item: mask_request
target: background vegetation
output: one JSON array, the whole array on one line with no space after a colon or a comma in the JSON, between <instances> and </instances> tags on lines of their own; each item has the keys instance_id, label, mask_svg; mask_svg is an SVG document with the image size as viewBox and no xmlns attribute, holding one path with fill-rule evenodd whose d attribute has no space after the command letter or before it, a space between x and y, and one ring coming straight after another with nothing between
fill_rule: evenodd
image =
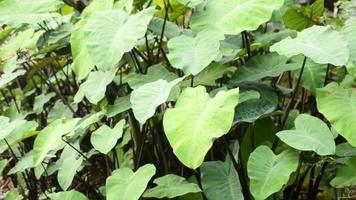
<instances>
[{"instance_id":1,"label":"background vegetation","mask_svg":"<svg viewBox=\"0 0 356 200\"><path fill-rule=\"evenodd\" d=\"M0 146L1 198L8 199L30 199L79 200L94 199L123 200L152 199L207 200L274 199L354 199L356 180L356 66L356 2L352 0L327 1L261 0L114 0L71 1L51 0L0 0L0 106Z\"/></svg>"}]
</instances>

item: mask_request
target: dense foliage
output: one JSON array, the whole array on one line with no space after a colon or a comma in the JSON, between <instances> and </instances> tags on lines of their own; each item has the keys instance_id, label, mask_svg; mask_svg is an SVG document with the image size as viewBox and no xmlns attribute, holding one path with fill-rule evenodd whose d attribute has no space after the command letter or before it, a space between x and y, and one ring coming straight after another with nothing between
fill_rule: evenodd
<instances>
[{"instance_id":1,"label":"dense foliage","mask_svg":"<svg viewBox=\"0 0 356 200\"><path fill-rule=\"evenodd\" d=\"M327 1L261 0L67 0L0 0L0 102L0 149L1 197L7 200L30 199L78 200L95 199L120 200L157 199L201 200L324 199L355 198L356 182L356 54L356 2L352 0Z\"/></svg>"}]
</instances>

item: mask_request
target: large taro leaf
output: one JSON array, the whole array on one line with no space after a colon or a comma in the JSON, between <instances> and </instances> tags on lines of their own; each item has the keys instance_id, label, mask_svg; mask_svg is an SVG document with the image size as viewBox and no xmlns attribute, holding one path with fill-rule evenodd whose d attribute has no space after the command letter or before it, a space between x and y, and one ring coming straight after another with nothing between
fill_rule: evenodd
<instances>
[{"instance_id":1,"label":"large taro leaf","mask_svg":"<svg viewBox=\"0 0 356 200\"><path fill-rule=\"evenodd\" d=\"M49 196L51 200L88 200L88 198L83 194L79 192L74 190L69 190L71 191L66 191L62 192L52 193L47 196Z\"/></svg>"},{"instance_id":2,"label":"large taro leaf","mask_svg":"<svg viewBox=\"0 0 356 200\"><path fill-rule=\"evenodd\" d=\"M0 3L0 24L6 24L13 27L18 26L22 24L36 24L41 22L47 19L60 16L59 13L52 13L55 11L64 3L59 0L35 0L37 1L29 0L5 0Z\"/></svg>"},{"instance_id":3,"label":"large taro leaf","mask_svg":"<svg viewBox=\"0 0 356 200\"><path fill-rule=\"evenodd\" d=\"M53 150L60 146L61 142L61 137L66 134L73 131L77 123L80 119L81 118L75 118L73 119L58 119L54 121L42 130L41 131L37 136L34 142L34 148L33 146L34 151L33 155L34 161L34 166L38 166L44 159L49 151Z\"/></svg>"},{"instance_id":4,"label":"large taro leaf","mask_svg":"<svg viewBox=\"0 0 356 200\"><path fill-rule=\"evenodd\" d=\"M190 193L194 193L201 192L201 191L198 185L194 183L190 183L184 178L173 174L169 174L158 178L153 181L157 186L154 187L147 190L143 195L143 197L150 198L172 198L184 195Z\"/></svg>"},{"instance_id":5,"label":"large taro leaf","mask_svg":"<svg viewBox=\"0 0 356 200\"><path fill-rule=\"evenodd\" d=\"M356 128L356 91L351 88L343 88L336 83L331 83L323 88L317 89L317 96L316 98L318 111L324 115L326 119L330 122L333 128L342 136L353 146L356 146L356 136L355 132Z\"/></svg>"},{"instance_id":6,"label":"large taro leaf","mask_svg":"<svg viewBox=\"0 0 356 200\"><path fill-rule=\"evenodd\" d=\"M239 99L239 90L238 88L226 91L219 91L214 98L210 98L204 86L199 86L194 88L186 88L182 93L178 99L175 108L168 109L164 115L163 122L165 133L174 153L181 162L186 166L190 168L195 169L201 165L207 152L211 148L213 139L220 137L228 132L231 127L233 121L234 109L238 103Z\"/></svg>"},{"instance_id":7,"label":"large taro leaf","mask_svg":"<svg viewBox=\"0 0 356 200\"><path fill-rule=\"evenodd\" d=\"M234 123L243 122L252 122L259 118L271 113L277 108L278 102L278 97L275 91L270 87L264 84L257 83L251 82L247 82L240 85L241 91L245 91L254 90L260 93L260 99L251 99L240 104L235 110Z\"/></svg>"},{"instance_id":8,"label":"large taro leaf","mask_svg":"<svg viewBox=\"0 0 356 200\"><path fill-rule=\"evenodd\" d=\"M253 196L257 200L261 200L265 199L272 194L279 191L288 181L291 173L295 171L297 168L299 160L299 153L289 150L284 151L276 156L269 147L262 145L257 148L252 152L250 156L247 164L248 176L250 180L250 190Z\"/></svg>"},{"instance_id":9,"label":"large taro leaf","mask_svg":"<svg viewBox=\"0 0 356 200\"><path fill-rule=\"evenodd\" d=\"M138 40L145 35L149 23L155 11L152 7L130 16L129 16L127 12L115 9L95 12L89 18L84 30L84 36L86 45L90 56L99 69L106 70L113 69L122 57L124 53L130 51L136 44Z\"/></svg>"},{"instance_id":10,"label":"large taro leaf","mask_svg":"<svg viewBox=\"0 0 356 200\"><path fill-rule=\"evenodd\" d=\"M261 55L253 57L247 61L245 65L237 69L237 70L232 79L232 83L238 83L246 81L256 81L265 77L275 77L279 75L285 71L294 70L302 67L301 65L297 65L293 63L291 64L287 64L287 58L285 56L281 56L273 53L274 54Z\"/></svg>"},{"instance_id":11,"label":"large taro leaf","mask_svg":"<svg viewBox=\"0 0 356 200\"><path fill-rule=\"evenodd\" d=\"M356 184L356 175L355 171L356 165L356 157L353 157L350 159L343 165L338 168L336 172L336 175L333 180L329 183L333 186L337 188L342 188L350 186L355 186Z\"/></svg>"},{"instance_id":12,"label":"large taro leaf","mask_svg":"<svg viewBox=\"0 0 356 200\"><path fill-rule=\"evenodd\" d=\"M94 148L100 152L104 154L106 154L117 144L117 140L121 138L123 134L123 128L125 124L125 120L121 120L112 129L106 125L105 124L103 125L92 133L91 138L91 142Z\"/></svg>"},{"instance_id":13,"label":"large taro leaf","mask_svg":"<svg viewBox=\"0 0 356 200\"><path fill-rule=\"evenodd\" d=\"M183 35L170 39L167 44L169 52L167 56L172 66L178 69L182 69L185 74L189 74L196 75L210 64L217 56L219 52L220 43L214 32L210 31L202 31L197 34L196 37L192 37Z\"/></svg>"},{"instance_id":14,"label":"large taro leaf","mask_svg":"<svg viewBox=\"0 0 356 200\"><path fill-rule=\"evenodd\" d=\"M6 117L2 116L0 116L0 140L4 139L5 138L11 134L16 128L26 123L26 120L16 119L10 122L10 119Z\"/></svg>"},{"instance_id":15,"label":"large taro leaf","mask_svg":"<svg viewBox=\"0 0 356 200\"><path fill-rule=\"evenodd\" d=\"M84 35L84 30L87 20L90 16L92 14L96 11L102 10L111 9L113 5L113 0L93 0L83 11L81 15L82 19L77 24L76 29L72 32L70 40L73 59L72 69L76 75L77 79L81 80L87 77L87 76L94 67L94 64L91 57L88 52L88 50L85 44Z\"/></svg>"},{"instance_id":16,"label":"large taro leaf","mask_svg":"<svg viewBox=\"0 0 356 200\"><path fill-rule=\"evenodd\" d=\"M262 0L212 0L207 3L206 9L201 12L196 13L193 17L191 26L194 31L198 31L206 29L219 31L222 34L228 34L235 35L245 30L254 30L258 28L258 26L267 21L271 18L273 10L280 8L283 4L284 0L272 0L268 1Z\"/></svg>"},{"instance_id":17,"label":"large taro leaf","mask_svg":"<svg viewBox=\"0 0 356 200\"><path fill-rule=\"evenodd\" d=\"M330 27L320 26L313 26L309 28L302 31L298 33L296 38L292 38L288 37L285 39L275 44L271 47L271 51L276 51L278 54L283 55L290 57L297 55L302 54L310 58L315 62L321 64L345 65L347 63L349 56L349 50L347 46L347 43L344 39L341 34L334 30Z\"/></svg>"},{"instance_id":18,"label":"large taro leaf","mask_svg":"<svg viewBox=\"0 0 356 200\"><path fill-rule=\"evenodd\" d=\"M290 146L296 149L303 151L313 151L322 156L325 155L331 155L335 153L335 144L333 136L327 125L323 121L318 118L305 114L301 114L296 118L295 123L295 130L286 130L278 132L277 135L281 140Z\"/></svg>"},{"instance_id":19,"label":"large taro leaf","mask_svg":"<svg viewBox=\"0 0 356 200\"><path fill-rule=\"evenodd\" d=\"M165 80L160 79L157 81L145 84L138 88L134 90L131 94L130 100L132 109L136 119L137 119L142 126L146 121L148 119L154 115L157 107L167 101L173 87L180 82L183 78L178 78L173 81L169 82Z\"/></svg>"},{"instance_id":20,"label":"large taro leaf","mask_svg":"<svg viewBox=\"0 0 356 200\"><path fill-rule=\"evenodd\" d=\"M155 173L156 170L153 164L147 164L139 168L135 173L130 168L120 168L112 172L112 175L106 179L106 194L107 200L138 200L146 188L149 181Z\"/></svg>"}]
</instances>

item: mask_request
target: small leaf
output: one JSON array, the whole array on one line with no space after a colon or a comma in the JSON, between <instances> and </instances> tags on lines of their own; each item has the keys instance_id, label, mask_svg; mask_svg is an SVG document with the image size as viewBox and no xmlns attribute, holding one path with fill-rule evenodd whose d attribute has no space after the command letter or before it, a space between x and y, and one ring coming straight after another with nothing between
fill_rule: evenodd
<instances>
[{"instance_id":1,"label":"small leaf","mask_svg":"<svg viewBox=\"0 0 356 200\"><path fill-rule=\"evenodd\" d=\"M107 117L113 117L125 111L130 109L131 108L130 95L126 95L128 96L119 97L116 99L113 105L108 105L107 110Z\"/></svg>"},{"instance_id":2,"label":"small leaf","mask_svg":"<svg viewBox=\"0 0 356 200\"><path fill-rule=\"evenodd\" d=\"M120 168L112 172L112 175L107 178L106 183L106 194L107 200L138 200L146 188L149 181L154 175L156 170L153 164L147 164L139 168L135 173L130 168Z\"/></svg>"},{"instance_id":3,"label":"small leaf","mask_svg":"<svg viewBox=\"0 0 356 200\"><path fill-rule=\"evenodd\" d=\"M116 145L117 141L117 140L121 138L123 133L123 128L125 124L125 120L121 120L121 121L117 123L113 129L104 124L98 129L92 133L91 138L91 142L95 149L104 154L106 154Z\"/></svg>"},{"instance_id":4,"label":"small leaf","mask_svg":"<svg viewBox=\"0 0 356 200\"><path fill-rule=\"evenodd\" d=\"M295 171L298 166L299 158L298 153L293 151L287 150L277 155L274 154L272 150L268 147L263 145L256 148L251 154L248 161L247 166L248 172L248 176L250 180L250 190L253 196L257 200L261 200L266 199L272 194L279 191L288 181L291 173Z\"/></svg>"},{"instance_id":5,"label":"small leaf","mask_svg":"<svg viewBox=\"0 0 356 200\"><path fill-rule=\"evenodd\" d=\"M219 52L219 48L220 44L219 40L214 32L208 31L199 32L195 38L189 36L183 35L170 39L167 44L169 52L167 56L172 66L178 69L182 69L187 75L191 74L196 75L211 63L217 56Z\"/></svg>"},{"instance_id":6,"label":"small leaf","mask_svg":"<svg viewBox=\"0 0 356 200\"><path fill-rule=\"evenodd\" d=\"M172 88L184 78L180 78L168 83L167 81L161 79L157 81L146 84L134 90L131 94L130 100L132 109L136 119L140 122L141 125L145 123L147 119L148 119L154 115L157 107L167 101L170 94Z\"/></svg>"},{"instance_id":7,"label":"small leaf","mask_svg":"<svg viewBox=\"0 0 356 200\"><path fill-rule=\"evenodd\" d=\"M277 135L281 140L290 146L296 149L304 151L313 151L322 156L325 155L331 155L335 153L335 144L333 136L327 125L323 121L318 118L305 114L300 114L295 121L295 126L296 130L286 130L278 132Z\"/></svg>"},{"instance_id":8,"label":"small leaf","mask_svg":"<svg viewBox=\"0 0 356 200\"><path fill-rule=\"evenodd\" d=\"M211 148L213 139L220 137L228 132L232 124L235 106L238 104L239 98L239 90L238 88L226 91L221 91L216 94L214 98L210 98L204 86L199 86L195 88L186 88L182 93L178 99L175 108L171 108L167 110L164 116L163 121L164 130L168 140L173 149L174 153L181 162L186 166L190 168L195 169L201 165L207 152Z\"/></svg>"},{"instance_id":9,"label":"small leaf","mask_svg":"<svg viewBox=\"0 0 356 200\"><path fill-rule=\"evenodd\" d=\"M55 93L52 92L47 94L42 94L40 95L35 97L35 101L33 106L33 110L36 114L40 114L43 110L43 106L53 97L55 96Z\"/></svg>"},{"instance_id":10,"label":"small leaf","mask_svg":"<svg viewBox=\"0 0 356 200\"><path fill-rule=\"evenodd\" d=\"M116 69L113 70L105 72L99 71L94 71L90 73L86 81L81 85L79 90L77 94L81 92L85 95L85 96L91 103L96 104L102 99L104 98L106 90L107 85L109 85L113 80L115 76Z\"/></svg>"},{"instance_id":11,"label":"small leaf","mask_svg":"<svg viewBox=\"0 0 356 200\"><path fill-rule=\"evenodd\" d=\"M150 198L172 198L184 195L184 194L201 192L199 186L193 183L189 183L185 178L172 174L169 174L162 177L158 178L153 181L157 186L154 187L147 190L143 195L143 197Z\"/></svg>"},{"instance_id":12,"label":"small leaf","mask_svg":"<svg viewBox=\"0 0 356 200\"><path fill-rule=\"evenodd\" d=\"M303 54L311 59L315 62L321 64L345 65L349 58L349 52L346 41L343 38L341 34L334 30L330 27L318 26L313 26L298 33L297 37L293 39L289 37L273 45L270 49L272 51L276 51L278 54L288 56L286 57L291 57L299 54Z\"/></svg>"}]
</instances>

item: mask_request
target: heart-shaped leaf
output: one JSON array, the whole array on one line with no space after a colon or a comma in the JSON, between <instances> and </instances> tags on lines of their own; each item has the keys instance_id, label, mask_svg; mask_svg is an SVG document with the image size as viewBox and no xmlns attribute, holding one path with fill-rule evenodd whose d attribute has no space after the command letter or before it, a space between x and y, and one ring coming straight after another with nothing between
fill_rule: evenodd
<instances>
[{"instance_id":1,"label":"heart-shaped leaf","mask_svg":"<svg viewBox=\"0 0 356 200\"><path fill-rule=\"evenodd\" d=\"M280 8L283 4L284 0L271 0L267 1L263 0L210 0L207 5L205 9L201 12L196 13L193 17L191 26L194 31L198 31L206 29L219 31L222 34L226 34L235 35L245 30L254 30L258 28L258 26L267 21L271 18L273 10Z\"/></svg>"},{"instance_id":2,"label":"heart-shaped leaf","mask_svg":"<svg viewBox=\"0 0 356 200\"><path fill-rule=\"evenodd\" d=\"M157 107L163 103L166 102L170 94L172 88L182 80L182 78L180 78L168 83L166 80L161 79L154 82L148 83L134 90L131 94L130 100L132 109L136 119L141 123L139 124L144 124L146 121L148 119L154 115Z\"/></svg>"},{"instance_id":3,"label":"heart-shaped leaf","mask_svg":"<svg viewBox=\"0 0 356 200\"><path fill-rule=\"evenodd\" d=\"M139 168L135 173L130 168L120 168L112 172L112 175L106 179L106 194L107 200L138 200L146 188L149 181L155 173L156 170L153 164L147 164Z\"/></svg>"},{"instance_id":4,"label":"heart-shaped leaf","mask_svg":"<svg viewBox=\"0 0 356 200\"><path fill-rule=\"evenodd\" d=\"M95 149L104 154L107 154L116 144L118 139L122 138L124 123L125 125L125 120L121 120L121 121L117 123L113 129L104 124L98 129L92 133L91 138L91 142Z\"/></svg>"},{"instance_id":5,"label":"heart-shaped leaf","mask_svg":"<svg viewBox=\"0 0 356 200\"><path fill-rule=\"evenodd\" d=\"M252 152L250 156L247 164L248 176L250 180L250 190L253 196L257 200L261 200L265 199L272 194L279 191L288 181L291 173L295 171L298 166L299 158L298 153L293 151L287 150L277 155L276 156L269 147L263 145L258 147Z\"/></svg>"},{"instance_id":6,"label":"heart-shaped leaf","mask_svg":"<svg viewBox=\"0 0 356 200\"><path fill-rule=\"evenodd\" d=\"M283 55L290 57L300 54L302 54L310 58L315 62L321 64L345 65L349 58L349 50L347 46L347 42L343 38L341 34L334 30L330 27L320 26L313 26L309 28L302 31L298 33L296 38L293 39L289 37L271 46L270 51L276 51L278 54Z\"/></svg>"},{"instance_id":7,"label":"heart-shaped leaf","mask_svg":"<svg viewBox=\"0 0 356 200\"><path fill-rule=\"evenodd\" d=\"M331 83L323 88L317 89L317 96L316 98L318 111L323 114L326 118L331 124L334 129L348 141L351 145L356 146L356 135L354 131L356 128L356 124L354 123L356 120L356 92L353 88L347 89L343 88L336 83Z\"/></svg>"},{"instance_id":8,"label":"heart-shaped leaf","mask_svg":"<svg viewBox=\"0 0 356 200\"><path fill-rule=\"evenodd\" d=\"M214 98L210 98L204 86L199 86L195 88L186 88L182 93L178 99L175 108L168 109L164 115L163 122L165 133L174 153L181 162L186 166L190 168L195 169L201 165L207 152L211 148L213 139L220 137L228 132L232 124L234 113L234 109L238 103L239 99L239 90L238 88L226 91L221 91L216 94Z\"/></svg>"},{"instance_id":9,"label":"heart-shaped leaf","mask_svg":"<svg viewBox=\"0 0 356 200\"><path fill-rule=\"evenodd\" d=\"M168 47L169 53L167 56L169 60L173 67L183 70L185 74L189 74L196 75L211 63L215 59L219 52L220 43L216 36L214 32L208 31L204 31L198 33L196 37L192 37L184 35L179 36L169 40L167 45Z\"/></svg>"},{"instance_id":10,"label":"heart-shaped leaf","mask_svg":"<svg viewBox=\"0 0 356 200\"><path fill-rule=\"evenodd\" d=\"M277 135L281 140L290 146L296 149L304 151L313 151L320 155L331 155L335 153L335 144L333 136L327 125L321 120L315 117L305 114L301 114L296 118L295 122L295 126L296 130L286 130L278 132Z\"/></svg>"},{"instance_id":11,"label":"heart-shaped leaf","mask_svg":"<svg viewBox=\"0 0 356 200\"><path fill-rule=\"evenodd\" d=\"M342 188L350 186L355 186L356 184L356 175L355 171L356 165L356 157L353 157L350 159L343 165L338 169L337 170L335 178L330 182L331 185L337 188Z\"/></svg>"},{"instance_id":12,"label":"heart-shaped leaf","mask_svg":"<svg viewBox=\"0 0 356 200\"><path fill-rule=\"evenodd\" d=\"M130 51L136 44L138 39L139 39L145 35L148 25L155 11L153 7L152 7L130 16L126 11L116 9L112 10L98 11L92 14L88 20L84 32L85 42L90 55L98 68L106 71L107 70L113 69L122 57L124 53Z\"/></svg>"}]
</instances>

